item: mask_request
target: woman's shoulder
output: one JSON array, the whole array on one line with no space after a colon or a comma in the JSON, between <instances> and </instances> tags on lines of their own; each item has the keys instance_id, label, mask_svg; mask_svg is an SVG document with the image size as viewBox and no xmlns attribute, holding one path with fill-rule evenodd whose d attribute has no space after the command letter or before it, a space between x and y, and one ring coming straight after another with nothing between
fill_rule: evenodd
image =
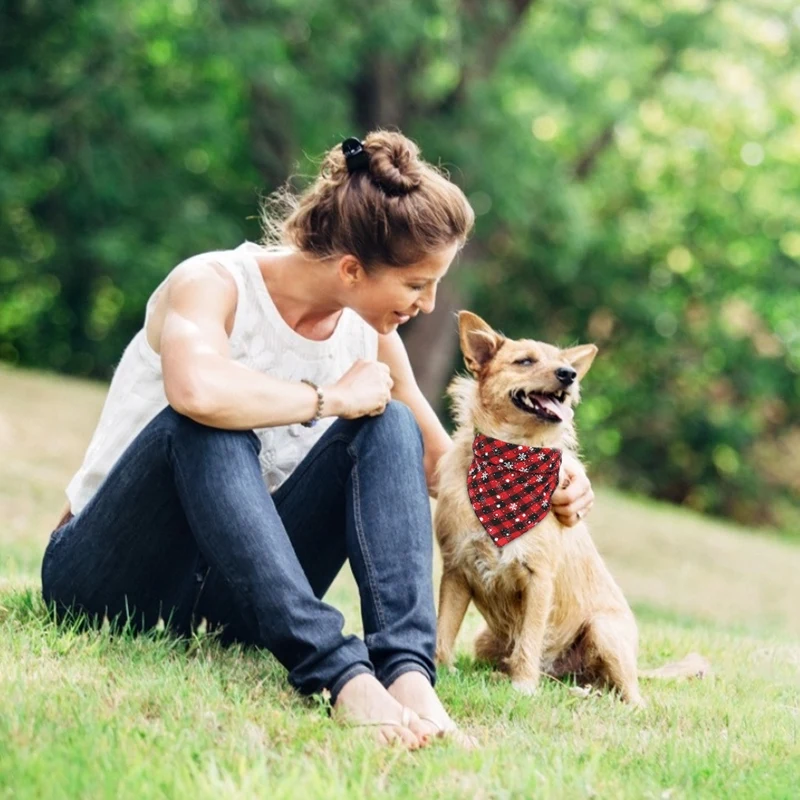
<instances>
[{"instance_id":1,"label":"woman's shoulder","mask_svg":"<svg viewBox=\"0 0 800 800\"><path fill-rule=\"evenodd\" d=\"M205 285L218 290L236 292L237 283L229 267L224 266L216 253L204 253L186 259L173 268L168 277L170 286L180 285L185 286L201 286Z\"/></svg>"},{"instance_id":2,"label":"woman's shoulder","mask_svg":"<svg viewBox=\"0 0 800 800\"><path fill-rule=\"evenodd\" d=\"M161 305L184 301L191 304L193 300L215 297L220 304L235 307L240 293L241 280L226 258L223 251L211 251L192 256L178 263L169 273L153 295L148 305Z\"/></svg>"},{"instance_id":3,"label":"woman's shoulder","mask_svg":"<svg viewBox=\"0 0 800 800\"><path fill-rule=\"evenodd\" d=\"M178 277L182 279L190 279L194 277L198 280L209 279L215 274L223 283L231 286L235 285L235 279L241 270L242 262L242 247L234 249L224 249L201 252L190 256L177 263L169 273L168 278Z\"/></svg>"},{"instance_id":4,"label":"woman's shoulder","mask_svg":"<svg viewBox=\"0 0 800 800\"><path fill-rule=\"evenodd\" d=\"M234 249L218 250L202 252L191 256L178 263L167 276L162 286L177 287L190 292L195 289L200 292L207 291L219 291L222 299L233 304L247 302L259 306L258 297L264 286L258 286L258 268L253 253L259 251L259 247L248 241Z\"/></svg>"},{"instance_id":5,"label":"woman's shoulder","mask_svg":"<svg viewBox=\"0 0 800 800\"><path fill-rule=\"evenodd\" d=\"M222 315L225 320L226 330L231 333L235 313L241 302L240 293L241 281L226 261L225 251L208 251L188 257L173 267L149 298L146 308L144 326L148 343L157 353L163 327L169 308L193 314L212 309L216 315Z\"/></svg>"}]
</instances>

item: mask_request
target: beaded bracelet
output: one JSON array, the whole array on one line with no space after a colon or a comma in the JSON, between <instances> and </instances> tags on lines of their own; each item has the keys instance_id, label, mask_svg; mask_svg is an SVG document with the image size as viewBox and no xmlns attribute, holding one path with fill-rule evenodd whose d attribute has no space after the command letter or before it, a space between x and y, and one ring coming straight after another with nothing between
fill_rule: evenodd
<instances>
[{"instance_id":1,"label":"beaded bracelet","mask_svg":"<svg viewBox=\"0 0 800 800\"><path fill-rule=\"evenodd\" d=\"M317 384L310 380L304 378L300 381L310 386L317 392L317 407L316 412L313 418L300 424L306 427L314 427L321 418L323 414L324 400L324 395L322 389Z\"/></svg>"}]
</instances>

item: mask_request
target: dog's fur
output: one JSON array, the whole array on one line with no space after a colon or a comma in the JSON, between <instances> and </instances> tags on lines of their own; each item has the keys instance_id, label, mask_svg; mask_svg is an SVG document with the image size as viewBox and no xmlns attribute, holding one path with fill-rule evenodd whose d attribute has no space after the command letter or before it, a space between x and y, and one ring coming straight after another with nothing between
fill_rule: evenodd
<instances>
[{"instance_id":1,"label":"dog's fur","mask_svg":"<svg viewBox=\"0 0 800 800\"><path fill-rule=\"evenodd\" d=\"M592 364L598 348L590 344L562 350L539 341L506 339L473 313L459 312L460 342L466 365L475 378L457 377L449 388L457 424L453 447L440 461L435 527L444 565L439 604L437 662L451 664L454 642L471 599L488 623L476 642L476 654L508 672L515 687L526 693L534 693L542 672L558 677L571 674L581 681L614 687L629 704L642 705L637 672L638 631L633 613L598 552L584 523L565 529L551 512L536 527L499 549L477 520L467 492L467 473L473 457L472 446L475 431L511 443L562 449L564 459L577 458L577 442L571 409L579 400L579 383ZM521 389L526 395L564 393L562 421L545 418L511 400ZM683 662L647 673L649 677L675 677L706 672L704 659L693 655ZM577 373L575 381L566 388L554 371L571 366Z\"/></svg>"}]
</instances>

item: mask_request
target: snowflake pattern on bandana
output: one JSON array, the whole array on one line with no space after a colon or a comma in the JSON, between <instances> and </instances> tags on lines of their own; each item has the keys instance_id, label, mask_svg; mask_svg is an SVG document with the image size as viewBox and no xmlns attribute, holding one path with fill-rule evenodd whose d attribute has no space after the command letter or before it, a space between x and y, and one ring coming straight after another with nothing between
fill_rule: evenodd
<instances>
[{"instance_id":1,"label":"snowflake pattern on bandana","mask_svg":"<svg viewBox=\"0 0 800 800\"><path fill-rule=\"evenodd\" d=\"M557 486L562 457L561 450L512 444L477 433L473 442L473 458L467 477L467 487L472 506L478 519L496 546L503 547L539 523L549 513L551 497Z\"/></svg>"}]
</instances>

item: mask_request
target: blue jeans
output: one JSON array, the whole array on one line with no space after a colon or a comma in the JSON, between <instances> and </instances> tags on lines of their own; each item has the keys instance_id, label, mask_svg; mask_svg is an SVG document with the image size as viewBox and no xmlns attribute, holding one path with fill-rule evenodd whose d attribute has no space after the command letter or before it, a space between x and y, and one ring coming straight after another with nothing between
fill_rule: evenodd
<instances>
[{"instance_id":1,"label":"blue jeans","mask_svg":"<svg viewBox=\"0 0 800 800\"><path fill-rule=\"evenodd\" d=\"M204 426L166 407L133 440L82 512L52 533L42 564L43 597L56 608L126 620L137 629L150 628L163 618L178 633L187 633L201 617L222 628L227 637L269 649L288 671L290 684L306 695L328 688L334 702L342 685L358 673L373 673L386 687L407 670L418 670L434 683L435 615L432 580L432 533L420 431L409 408L392 401L381 416L335 421L274 495L266 487L259 468L259 440L252 431L233 431ZM343 635L343 615L321 599L348 558L360 592L364 639Z\"/></svg>"}]
</instances>

